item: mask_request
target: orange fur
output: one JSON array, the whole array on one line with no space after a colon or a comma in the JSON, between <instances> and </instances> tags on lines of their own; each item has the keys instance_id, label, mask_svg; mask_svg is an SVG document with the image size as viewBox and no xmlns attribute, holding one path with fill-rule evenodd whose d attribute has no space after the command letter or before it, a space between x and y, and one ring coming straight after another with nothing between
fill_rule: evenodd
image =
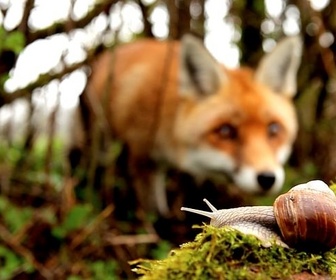
<instances>
[{"instance_id":1,"label":"orange fur","mask_svg":"<svg viewBox=\"0 0 336 280\"><path fill-rule=\"evenodd\" d=\"M155 172L167 166L172 166L188 172L197 177L210 178L225 175L233 177L234 181L246 191L253 192L274 192L273 186L257 186L260 174L268 175L281 169L288 155L297 131L297 123L293 103L290 96L294 96L292 82L297 70L297 62L292 68L289 81L285 80L267 84L267 75L273 74L267 70L267 64L283 63L277 56L282 55L291 57L291 47L280 49L271 62L266 61L260 71L256 73L252 69L244 68L229 70L216 63L196 39L189 37L184 43L168 41L162 42L147 39L119 47L100 56L92 67L92 74L87 89L97 104L109 105L108 120L115 135L129 146L130 154L130 162L134 165L135 175L146 169L146 162L153 161L155 165L148 165L148 169L153 167ZM244 182L251 180L250 175L243 179L238 177L251 172L257 177L252 184ZM154 184L141 178L136 188L145 188L147 184ZM275 89L275 84L283 85L282 89ZM278 191L282 184L282 180L274 191Z\"/></svg>"}]
</instances>

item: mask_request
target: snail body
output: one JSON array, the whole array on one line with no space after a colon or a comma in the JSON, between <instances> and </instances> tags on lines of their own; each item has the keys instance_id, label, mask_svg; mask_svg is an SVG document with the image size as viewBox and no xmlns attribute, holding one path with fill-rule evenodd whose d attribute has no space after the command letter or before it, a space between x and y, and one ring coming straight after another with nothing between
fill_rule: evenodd
<instances>
[{"instance_id":1,"label":"snail body","mask_svg":"<svg viewBox=\"0 0 336 280\"><path fill-rule=\"evenodd\" d=\"M291 247L306 248L314 246L323 249L330 249L336 247L336 196L323 181L315 180L294 187L286 193L281 195L277 198L272 206L252 206L218 210L205 199L204 200L211 210L210 212L184 207L181 210L199 214L211 218L210 224L216 227L220 227L227 226L235 229L245 234L252 234L262 241L263 246L267 247L274 243L284 247Z\"/></svg>"}]
</instances>

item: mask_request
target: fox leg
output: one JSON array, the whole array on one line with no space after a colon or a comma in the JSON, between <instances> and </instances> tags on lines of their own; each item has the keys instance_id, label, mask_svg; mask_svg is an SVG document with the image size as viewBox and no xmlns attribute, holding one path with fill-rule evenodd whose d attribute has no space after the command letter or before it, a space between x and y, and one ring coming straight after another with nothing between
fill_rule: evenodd
<instances>
[{"instance_id":1,"label":"fox leg","mask_svg":"<svg viewBox=\"0 0 336 280\"><path fill-rule=\"evenodd\" d=\"M141 215L151 212L158 212L162 216L166 217L169 213L169 209L167 201L166 188L166 173L165 169L161 168L157 168L153 162L149 160L131 160L130 166L130 172L132 183L139 205L140 209L140 213L145 212Z\"/></svg>"},{"instance_id":2,"label":"fox leg","mask_svg":"<svg viewBox=\"0 0 336 280\"><path fill-rule=\"evenodd\" d=\"M160 168L152 175L153 177L153 185L152 185L154 196L154 203L156 204L156 208L161 215L165 217L167 217L169 213L169 208L167 198L166 181L166 177L167 171L164 169Z\"/></svg>"}]
</instances>

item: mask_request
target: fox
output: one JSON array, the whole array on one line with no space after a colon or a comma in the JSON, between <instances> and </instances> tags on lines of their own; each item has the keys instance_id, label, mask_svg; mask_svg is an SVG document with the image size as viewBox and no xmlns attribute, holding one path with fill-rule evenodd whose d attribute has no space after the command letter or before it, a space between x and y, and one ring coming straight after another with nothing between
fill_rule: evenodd
<instances>
[{"instance_id":1,"label":"fox","mask_svg":"<svg viewBox=\"0 0 336 280\"><path fill-rule=\"evenodd\" d=\"M285 181L284 166L290 155L298 130L298 122L293 99L297 90L297 74L301 63L302 41L299 35L286 37L279 42L272 51L264 55L255 69L243 66L231 70L218 62L210 53L199 38L187 33L178 41L169 40L143 39L121 45L103 52L91 65L91 72L86 89L91 103L106 108L105 115L110 132L120 141L126 145L128 150L128 168L139 203L146 208L154 209L165 216L169 211L165 189L167 170L172 168L189 174L199 182L206 179L218 182L226 182L228 177L243 193L255 195L269 195L279 193Z\"/></svg>"}]
</instances>

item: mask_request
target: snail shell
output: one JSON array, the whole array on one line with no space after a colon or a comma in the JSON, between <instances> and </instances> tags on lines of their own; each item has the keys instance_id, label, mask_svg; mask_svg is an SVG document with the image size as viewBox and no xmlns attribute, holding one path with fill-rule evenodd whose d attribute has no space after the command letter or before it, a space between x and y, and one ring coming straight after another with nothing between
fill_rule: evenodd
<instances>
[{"instance_id":1,"label":"snail shell","mask_svg":"<svg viewBox=\"0 0 336 280\"><path fill-rule=\"evenodd\" d=\"M310 182L296 186L286 193L278 197L274 203L274 214L283 238L288 245L292 247L308 247L325 248L330 249L336 247L336 196L323 181L311 181Z\"/></svg>"}]
</instances>

